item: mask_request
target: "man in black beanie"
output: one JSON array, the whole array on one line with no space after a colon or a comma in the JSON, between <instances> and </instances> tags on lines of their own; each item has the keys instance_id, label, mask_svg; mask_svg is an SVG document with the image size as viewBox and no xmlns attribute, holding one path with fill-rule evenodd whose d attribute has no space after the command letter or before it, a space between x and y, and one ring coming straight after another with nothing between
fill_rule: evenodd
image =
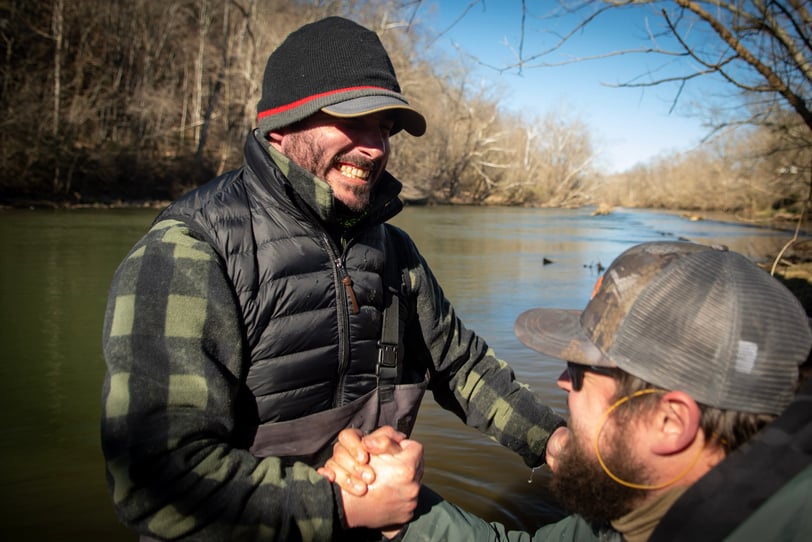
<instances>
[{"instance_id":1,"label":"man in black beanie","mask_svg":"<svg viewBox=\"0 0 812 542\"><path fill-rule=\"evenodd\" d=\"M111 493L120 519L147 539L198 540L331 540L366 536L361 527L378 528L411 519L422 469L402 469L382 484L370 484L367 499L355 498L346 480L343 488L319 474L339 431L350 426L366 432L387 424L398 429L400 440L410 433L425 389L462 419L517 452L531 468L543 463L547 437L564 422L515 379L509 365L496 358L482 339L464 327L408 234L385 222L400 211L400 183L386 171L390 137L402 130L419 137L426 129L425 119L403 96L389 58L376 34L344 18L332 17L305 26L291 34L268 58L258 109L258 127L246 139L244 165L183 196L163 211L117 269L110 292L103 337L107 369L103 392L102 441ZM401 452L417 458L422 452L417 444Z\"/></svg>"}]
</instances>

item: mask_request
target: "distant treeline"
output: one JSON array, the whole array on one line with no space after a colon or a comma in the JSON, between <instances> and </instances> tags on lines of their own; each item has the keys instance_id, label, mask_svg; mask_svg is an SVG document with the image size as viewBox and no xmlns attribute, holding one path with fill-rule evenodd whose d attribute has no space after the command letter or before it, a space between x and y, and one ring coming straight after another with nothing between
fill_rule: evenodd
<instances>
[{"instance_id":1,"label":"distant treeline","mask_svg":"<svg viewBox=\"0 0 812 542\"><path fill-rule=\"evenodd\" d=\"M424 137L395 136L390 170L406 184L408 196L436 203L567 206L599 204L757 212L796 208L805 197L808 176L809 148L775 153L775 134L764 128L685 155L667 156L621 175L604 175L596 165L597 151L585 123L560 112L539 118L515 115L500 108L499 89L484 89L469 79L472 69L462 61L427 53L431 35L395 2L336 1L180 0L112 2L108 0L8 0L0 5L1 71L0 189L5 203L31 199L65 202L108 202L172 198L226 170L240 166L244 139L254 125L262 75L267 56L290 32L304 23L332 14L347 15L379 33L390 53L406 96L426 115L430 128Z\"/></svg>"}]
</instances>

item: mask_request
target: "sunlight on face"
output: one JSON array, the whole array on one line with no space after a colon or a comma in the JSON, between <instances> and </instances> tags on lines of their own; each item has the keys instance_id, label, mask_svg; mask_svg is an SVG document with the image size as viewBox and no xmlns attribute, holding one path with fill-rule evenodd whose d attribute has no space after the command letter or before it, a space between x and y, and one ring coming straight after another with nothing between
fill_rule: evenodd
<instances>
[{"instance_id":1,"label":"sunlight on face","mask_svg":"<svg viewBox=\"0 0 812 542\"><path fill-rule=\"evenodd\" d=\"M394 123L388 114L380 113L354 118L336 118L323 113L318 113L281 132L277 148L303 168L326 181L332 188L335 198L354 211L361 212L369 205L374 188L386 166L390 153L389 135Z\"/></svg>"}]
</instances>

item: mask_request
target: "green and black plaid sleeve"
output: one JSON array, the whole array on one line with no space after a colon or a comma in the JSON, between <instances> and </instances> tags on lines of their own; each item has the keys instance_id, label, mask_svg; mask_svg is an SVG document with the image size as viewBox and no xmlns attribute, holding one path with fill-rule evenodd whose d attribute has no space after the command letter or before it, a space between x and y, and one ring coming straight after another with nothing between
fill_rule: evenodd
<instances>
[{"instance_id":1,"label":"green and black plaid sleeve","mask_svg":"<svg viewBox=\"0 0 812 542\"><path fill-rule=\"evenodd\" d=\"M412 291L416 293L417 317L421 334L430 358L431 390L440 405L456 414L468 425L478 429L519 454L528 466L535 467L545 462L546 441L553 431L564 424L564 420L542 402L540 398L526 386L516 380L512 368L504 361L498 358L483 339L463 325L424 259L412 243L408 250L412 254L409 274ZM414 345L417 341L412 337L409 341Z\"/></svg>"},{"instance_id":2,"label":"green and black plaid sleeve","mask_svg":"<svg viewBox=\"0 0 812 542\"><path fill-rule=\"evenodd\" d=\"M107 369L103 390L102 441L109 484L119 519L142 534L164 539L225 540L287 540L291 539L330 540L336 527L337 512L331 484L314 470L302 464L284 468L276 458L259 459L235 445L235 420L241 383L244 379L243 345L237 304L217 257L209 245L193 237L181 222L165 221L155 225L127 256L114 275L105 318L103 341Z\"/></svg>"}]
</instances>

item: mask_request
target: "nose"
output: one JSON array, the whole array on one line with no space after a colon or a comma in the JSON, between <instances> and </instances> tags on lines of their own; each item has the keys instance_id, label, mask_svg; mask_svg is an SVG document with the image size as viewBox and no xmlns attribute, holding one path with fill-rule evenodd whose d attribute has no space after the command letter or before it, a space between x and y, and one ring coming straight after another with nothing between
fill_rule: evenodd
<instances>
[{"instance_id":1,"label":"nose","mask_svg":"<svg viewBox=\"0 0 812 542\"><path fill-rule=\"evenodd\" d=\"M382 114L372 114L355 119L353 123L344 125L346 132L355 147L369 158L375 160L380 159L388 154L390 146L389 138L392 122L388 117Z\"/></svg>"},{"instance_id":2,"label":"nose","mask_svg":"<svg viewBox=\"0 0 812 542\"><path fill-rule=\"evenodd\" d=\"M356 145L365 155L374 160L379 160L387 154L389 147L389 136L383 133L378 129L367 129L359 132L356 137Z\"/></svg>"},{"instance_id":3,"label":"nose","mask_svg":"<svg viewBox=\"0 0 812 542\"><path fill-rule=\"evenodd\" d=\"M568 370L564 369L558 378L556 383L559 388L567 392L572 392L572 383L570 379Z\"/></svg>"}]
</instances>

